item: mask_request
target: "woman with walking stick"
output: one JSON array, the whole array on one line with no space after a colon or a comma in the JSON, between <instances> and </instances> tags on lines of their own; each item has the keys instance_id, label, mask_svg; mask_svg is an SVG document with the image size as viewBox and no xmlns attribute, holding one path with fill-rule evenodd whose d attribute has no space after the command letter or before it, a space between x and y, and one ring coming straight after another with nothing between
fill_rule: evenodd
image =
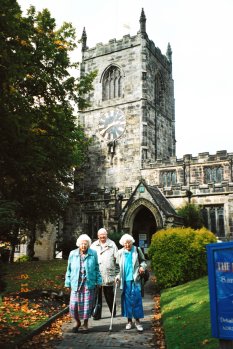
<instances>
[{"instance_id":1,"label":"woman with walking stick","mask_svg":"<svg viewBox=\"0 0 233 349\"><path fill-rule=\"evenodd\" d=\"M135 318L135 326L138 332L142 332L143 330L142 324L140 323L140 319L144 318L144 314L142 301L141 288L140 275L143 274L147 267L144 256L141 250L132 244L135 242L132 236L128 234L124 234L121 238L119 242L123 247L118 253L120 272L116 277L116 282L120 282L120 289L122 290L121 299L121 304L122 316L127 317L128 321L126 325L126 330L130 330L133 325L132 319Z\"/></svg>"}]
</instances>

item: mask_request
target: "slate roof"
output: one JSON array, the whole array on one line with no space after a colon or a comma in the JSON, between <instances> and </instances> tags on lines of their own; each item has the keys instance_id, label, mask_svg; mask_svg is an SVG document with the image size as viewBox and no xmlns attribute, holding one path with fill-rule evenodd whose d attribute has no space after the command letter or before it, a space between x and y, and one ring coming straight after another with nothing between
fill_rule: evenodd
<instances>
[{"instance_id":1,"label":"slate roof","mask_svg":"<svg viewBox=\"0 0 233 349\"><path fill-rule=\"evenodd\" d=\"M131 195L127 203L123 209L123 211L126 211L127 207L129 207L132 203L134 201L134 197L135 193L140 185L143 184L143 185L150 194L153 200L158 207L163 211L166 216L173 216L178 217L176 212L169 202L157 186L151 186L146 184L145 181L140 181L139 183Z\"/></svg>"},{"instance_id":2,"label":"slate roof","mask_svg":"<svg viewBox=\"0 0 233 349\"><path fill-rule=\"evenodd\" d=\"M177 216L177 214L176 212L169 202L159 189L157 186L152 186L146 185L144 182L144 185L147 189L148 191L151 195L154 201L157 205L163 211L165 215L168 215Z\"/></svg>"}]
</instances>

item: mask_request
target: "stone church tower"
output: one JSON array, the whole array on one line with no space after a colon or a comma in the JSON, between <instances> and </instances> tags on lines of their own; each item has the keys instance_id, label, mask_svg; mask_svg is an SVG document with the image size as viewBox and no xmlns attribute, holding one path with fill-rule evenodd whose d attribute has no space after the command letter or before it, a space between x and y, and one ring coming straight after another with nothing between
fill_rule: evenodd
<instances>
[{"instance_id":1,"label":"stone church tower","mask_svg":"<svg viewBox=\"0 0 233 349\"><path fill-rule=\"evenodd\" d=\"M81 76L93 71L97 71L97 75L94 81L94 90L89 94L90 107L81 113L81 121L86 133L93 140L90 149L89 163L82 174L77 173L77 180L75 188L75 206L76 227L80 231L84 231L94 238L99 227L104 226L111 231L122 230L124 226L122 214L125 205L142 178L141 170L144 163L154 162L159 158L168 159L175 156L175 124L174 85L172 77L172 51L169 43L165 56L148 37L146 30L146 17L142 8L139 24L139 30L136 36L125 35L121 40L112 39L106 44L99 43L93 48L87 48L87 36L84 28L82 39L82 53ZM143 204L146 217L150 216L150 235L156 230L157 226L164 226L163 212L157 207L147 208L150 200ZM176 214L167 202L167 210L171 211L168 216ZM123 229L132 233L130 226ZM153 204L155 200L149 195ZM157 195L163 196L158 190Z\"/></svg>"},{"instance_id":2,"label":"stone church tower","mask_svg":"<svg viewBox=\"0 0 233 349\"><path fill-rule=\"evenodd\" d=\"M90 172L85 185L102 188L116 187L122 189L129 186L129 176L131 185L136 184L140 176L141 165L145 160L154 161L158 158L168 158L175 155L175 129L174 98L172 72L172 52L169 44L166 57L161 52L148 37L146 31L146 19L143 9L140 19L140 29L137 35L132 37L125 35L121 41L111 40L107 45L99 44L89 50L86 45L87 39L85 31L83 33L82 60L81 71L84 75L94 70L98 72L94 84L94 90L89 97L91 105L82 115L82 123L88 136L94 140L90 149Z\"/></svg>"},{"instance_id":3,"label":"stone church tower","mask_svg":"<svg viewBox=\"0 0 233 349\"><path fill-rule=\"evenodd\" d=\"M194 157L190 154L184 155L183 159L176 159L175 118L174 85L172 75L172 51L169 43L165 56L149 38L146 31L146 18L143 9L139 21L139 32L134 36L126 35L120 40L112 39L106 44L99 43L93 48L87 48L87 36L84 28L82 38L82 50L81 77L92 71L97 72L92 91L89 95L90 107L80 113L80 121L92 142L89 148L89 160L83 169L79 169L75 174L75 187L64 223L64 236L86 232L94 240L99 228L104 226L109 232L127 232L133 235L136 241L145 251L150 243L152 234L165 227L182 225L182 221L176 212L177 208L189 202L202 206L206 227L224 240L232 237L233 231L233 154L225 151L219 151L213 156L206 152Z\"/></svg>"}]
</instances>

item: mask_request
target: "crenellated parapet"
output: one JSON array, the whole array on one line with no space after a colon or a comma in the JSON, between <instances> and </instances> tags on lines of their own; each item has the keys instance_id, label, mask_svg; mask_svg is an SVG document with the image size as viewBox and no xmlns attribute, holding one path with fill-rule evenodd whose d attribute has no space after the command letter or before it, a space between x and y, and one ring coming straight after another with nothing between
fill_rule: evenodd
<instances>
[{"instance_id":1,"label":"crenellated parapet","mask_svg":"<svg viewBox=\"0 0 233 349\"><path fill-rule=\"evenodd\" d=\"M218 151L213 155L207 152L199 153L198 156L193 156L189 154L184 155L182 159L178 159L175 157L168 159L158 160L152 163L143 164L141 172L143 178L147 179L148 184L160 187L164 194L168 197L180 196L187 197L187 193L191 191L193 199L196 196L216 195L224 193L233 195L233 153L229 153L225 150L221 151Z\"/></svg>"},{"instance_id":2,"label":"crenellated parapet","mask_svg":"<svg viewBox=\"0 0 233 349\"><path fill-rule=\"evenodd\" d=\"M143 40L143 45L147 47L154 56L168 69L171 65L171 55L169 52L169 56L164 55L159 48L155 46L154 42L147 37L143 36L139 31L138 34L133 36L128 35L124 35L123 38L118 40L114 38L110 40L105 44L101 42L96 44L96 46L92 48L88 48L86 45L86 36L85 39L85 46L83 46L83 61L87 61L87 60L99 57L111 53L118 52L123 50L130 49L137 46L142 45Z\"/></svg>"},{"instance_id":3,"label":"crenellated parapet","mask_svg":"<svg viewBox=\"0 0 233 349\"><path fill-rule=\"evenodd\" d=\"M182 158L172 157L171 157L167 159L157 159L156 161L152 162L148 160L143 162L142 167L142 169L163 167L172 166L180 166L184 164L199 164L204 163L205 165L212 162L226 161L233 160L233 152L228 153L226 150L220 150L222 151L217 151L216 154L210 154L209 152L205 152L199 153L196 157L191 154L185 154Z\"/></svg>"},{"instance_id":4,"label":"crenellated parapet","mask_svg":"<svg viewBox=\"0 0 233 349\"><path fill-rule=\"evenodd\" d=\"M104 44L101 42L96 44L96 46L92 48L86 48L86 49L83 55L83 60L87 60L112 53L120 51L137 46L141 44L141 39L140 35L132 36L128 35L124 35L122 39L118 40L114 39L109 40L108 43Z\"/></svg>"},{"instance_id":5,"label":"crenellated parapet","mask_svg":"<svg viewBox=\"0 0 233 349\"><path fill-rule=\"evenodd\" d=\"M171 56L167 57L167 56L163 54L159 48L155 46L154 42L152 40L146 39L146 44L151 53L157 58L166 69L169 69L171 65Z\"/></svg>"}]
</instances>

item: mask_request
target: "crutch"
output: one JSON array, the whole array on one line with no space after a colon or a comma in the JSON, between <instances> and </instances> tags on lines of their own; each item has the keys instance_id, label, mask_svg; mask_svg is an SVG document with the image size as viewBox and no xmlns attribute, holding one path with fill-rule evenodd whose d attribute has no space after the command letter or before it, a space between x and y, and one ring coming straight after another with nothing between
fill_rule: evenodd
<instances>
[{"instance_id":1,"label":"crutch","mask_svg":"<svg viewBox=\"0 0 233 349\"><path fill-rule=\"evenodd\" d=\"M109 330L110 333L112 330L112 326L114 311L116 300L116 294L118 282L115 282L114 296L112 310L111 316L111 320Z\"/></svg>"}]
</instances>

